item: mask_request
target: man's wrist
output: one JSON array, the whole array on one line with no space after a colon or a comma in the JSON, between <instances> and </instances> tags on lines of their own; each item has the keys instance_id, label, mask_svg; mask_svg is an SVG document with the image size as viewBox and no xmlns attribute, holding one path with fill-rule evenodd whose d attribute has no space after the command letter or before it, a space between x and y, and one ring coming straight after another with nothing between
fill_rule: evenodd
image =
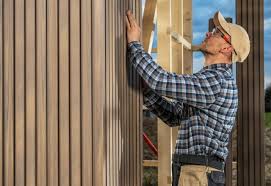
<instances>
[{"instance_id":1,"label":"man's wrist","mask_svg":"<svg viewBox=\"0 0 271 186\"><path fill-rule=\"evenodd\" d=\"M136 44L140 44L140 41L134 40L130 41L128 41L128 45Z\"/></svg>"}]
</instances>

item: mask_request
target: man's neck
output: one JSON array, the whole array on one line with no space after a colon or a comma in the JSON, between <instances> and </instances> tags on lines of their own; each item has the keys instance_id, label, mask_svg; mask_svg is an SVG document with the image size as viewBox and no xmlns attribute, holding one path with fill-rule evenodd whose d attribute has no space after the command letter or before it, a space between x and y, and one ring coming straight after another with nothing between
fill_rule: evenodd
<instances>
[{"instance_id":1,"label":"man's neck","mask_svg":"<svg viewBox=\"0 0 271 186\"><path fill-rule=\"evenodd\" d=\"M222 63L229 64L233 63L228 59L226 58L222 58L215 56L205 55L205 59L204 66L208 66L214 64L220 64Z\"/></svg>"}]
</instances>

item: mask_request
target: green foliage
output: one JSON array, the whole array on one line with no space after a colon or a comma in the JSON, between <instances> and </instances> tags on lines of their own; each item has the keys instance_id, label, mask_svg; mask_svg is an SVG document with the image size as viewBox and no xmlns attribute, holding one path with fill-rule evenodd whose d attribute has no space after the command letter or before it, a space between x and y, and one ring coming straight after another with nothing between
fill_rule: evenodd
<instances>
[{"instance_id":1,"label":"green foliage","mask_svg":"<svg viewBox=\"0 0 271 186\"><path fill-rule=\"evenodd\" d=\"M269 128L271 128L271 112L265 112L265 126Z\"/></svg>"},{"instance_id":2,"label":"green foliage","mask_svg":"<svg viewBox=\"0 0 271 186\"><path fill-rule=\"evenodd\" d=\"M157 186L158 184L158 169L155 167L144 167L144 173L143 182L143 186Z\"/></svg>"}]
</instances>

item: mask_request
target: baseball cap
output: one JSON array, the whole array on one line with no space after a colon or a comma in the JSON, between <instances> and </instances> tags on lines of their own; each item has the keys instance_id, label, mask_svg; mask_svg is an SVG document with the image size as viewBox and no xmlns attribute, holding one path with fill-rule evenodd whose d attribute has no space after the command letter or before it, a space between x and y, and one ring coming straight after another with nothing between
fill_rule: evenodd
<instances>
[{"instance_id":1,"label":"baseball cap","mask_svg":"<svg viewBox=\"0 0 271 186\"><path fill-rule=\"evenodd\" d=\"M215 26L220 26L227 34L231 36L231 43L233 47L236 52L232 52L232 62L244 62L244 61L247 57L250 51L250 42L249 37L247 32L244 28L239 25L230 23L228 23L220 12L221 11L217 11L214 15L213 21Z\"/></svg>"}]
</instances>

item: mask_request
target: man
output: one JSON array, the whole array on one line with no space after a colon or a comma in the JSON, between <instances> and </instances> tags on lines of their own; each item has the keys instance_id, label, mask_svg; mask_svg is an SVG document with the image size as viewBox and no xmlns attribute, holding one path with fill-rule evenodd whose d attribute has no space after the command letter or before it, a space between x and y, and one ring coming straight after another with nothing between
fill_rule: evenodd
<instances>
[{"instance_id":1,"label":"man","mask_svg":"<svg viewBox=\"0 0 271 186\"><path fill-rule=\"evenodd\" d=\"M191 75L184 74L180 75L173 73L167 72L156 63L153 60L149 54L144 51L142 46L139 41L140 37L140 28L131 12L129 10L126 17L128 49L128 54L129 60L143 79L145 83L144 96L144 104L170 127L179 126L178 135L172 162L173 185L177 186L179 181L182 186L207 185L224 185L225 182L224 167L228 152L227 146L229 139L235 120L238 104L238 96L237 87L232 74L232 63L237 62L243 62L249 54L250 48L250 42L247 32L240 26L235 24L227 23L220 12L216 12L213 19L215 28L212 32L206 33L206 37L199 47L199 50L204 54L205 62L203 69L196 73ZM162 96L170 98L174 101L169 101Z\"/></svg>"}]
</instances>

